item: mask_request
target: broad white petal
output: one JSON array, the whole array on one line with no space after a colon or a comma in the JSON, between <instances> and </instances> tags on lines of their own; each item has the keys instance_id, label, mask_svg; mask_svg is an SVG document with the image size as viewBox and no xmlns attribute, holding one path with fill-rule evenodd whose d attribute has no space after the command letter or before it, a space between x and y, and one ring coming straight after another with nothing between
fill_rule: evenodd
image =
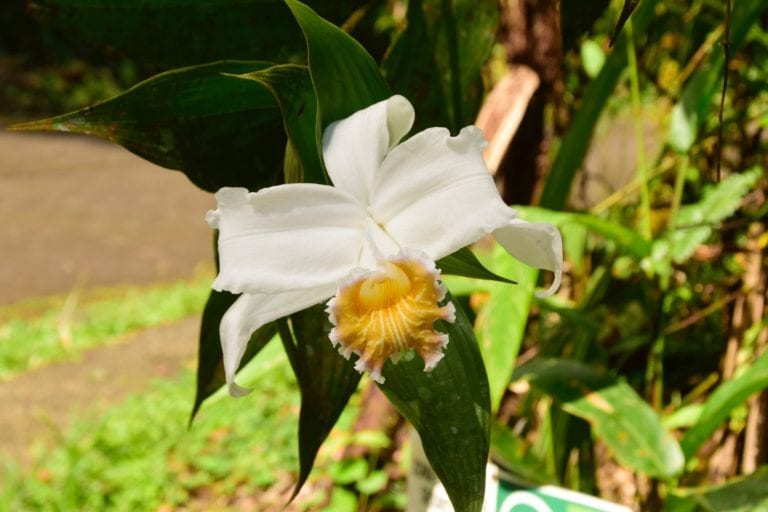
<instances>
[{"instance_id":1,"label":"broad white petal","mask_svg":"<svg viewBox=\"0 0 768 512\"><path fill-rule=\"evenodd\" d=\"M323 157L329 175L335 187L347 192L364 204L368 204L369 194L374 176L388 151L411 129L415 115L412 105L403 96L393 96L388 99L374 104L328 126L323 135Z\"/></svg>"},{"instance_id":2,"label":"broad white petal","mask_svg":"<svg viewBox=\"0 0 768 512\"><path fill-rule=\"evenodd\" d=\"M400 246L421 249L433 259L438 259L474 242L514 218L514 212L504 204L482 159L482 152L486 143L481 131L475 127L466 127L454 138L443 128L431 128L420 132L393 149L385 159L375 181L369 211L374 218Z\"/></svg>"},{"instance_id":3,"label":"broad white petal","mask_svg":"<svg viewBox=\"0 0 768 512\"><path fill-rule=\"evenodd\" d=\"M366 212L356 201L343 192L328 186L312 184L292 184L267 188L252 194L243 188L223 188L216 194L218 209L208 214L208 224L219 229L219 249L220 271L213 285L214 289L240 293L271 293L310 288L336 282L357 266L364 239Z\"/></svg>"},{"instance_id":4,"label":"broad white petal","mask_svg":"<svg viewBox=\"0 0 768 512\"><path fill-rule=\"evenodd\" d=\"M220 335L223 354L223 360L227 385L232 396L241 396L251 391L238 385L234 381L235 374L239 366L251 335L260 327L272 321L324 301L335 292L335 283L329 286L270 295L266 294L244 294L238 298L223 316L220 325Z\"/></svg>"},{"instance_id":5,"label":"broad white petal","mask_svg":"<svg viewBox=\"0 0 768 512\"><path fill-rule=\"evenodd\" d=\"M497 241L515 258L530 266L554 272L554 278L550 287L543 293L537 294L542 297L553 294L560 286L562 275L563 255L561 234L555 226L543 223L529 223L519 219L514 219L509 224L494 231L493 234Z\"/></svg>"}]
</instances>

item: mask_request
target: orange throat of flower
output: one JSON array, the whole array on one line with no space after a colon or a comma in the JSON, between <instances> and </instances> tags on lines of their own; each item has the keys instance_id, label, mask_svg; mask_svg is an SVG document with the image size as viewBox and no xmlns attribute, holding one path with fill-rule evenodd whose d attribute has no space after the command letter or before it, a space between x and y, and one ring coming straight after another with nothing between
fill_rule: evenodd
<instances>
[{"instance_id":1,"label":"orange throat of flower","mask_svg":"<svg viewBox=\"0 0 768 512\"><path fill-rule=\"evenodd\" d=\"M395 363L400 354L409 349L414 349L425 361L425 372L433 369L443 356L443 348L448 344L448 335L433 329L434 320L455 321L455 309L452 302L440 307L439 302L445 298L446 288L438 281L439 273L431 260L410 256L400 256L383 262L381 271L354 278L341 285L335 297L329 301L327 311L334 327L330 333L330 339L344 357L349 358L352 352L360 356L354 367L360 372L368 371L374 380L383 384L382 369L387 359L391 357Z\"/></svg>"}]
</instances>

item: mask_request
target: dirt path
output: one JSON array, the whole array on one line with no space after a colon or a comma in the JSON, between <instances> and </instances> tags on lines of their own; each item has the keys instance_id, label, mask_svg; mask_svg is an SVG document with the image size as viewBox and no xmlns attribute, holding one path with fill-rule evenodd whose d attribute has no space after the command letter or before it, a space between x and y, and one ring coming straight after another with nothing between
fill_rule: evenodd
<instances>
[{"instance_id":1,"label":"dirt path","mask_svg":"<svg viewBox=\"0 0 768 512\"><path fill-rule=\"evenodd\" d=\"M141 392L152 378L172 377L187 363L193 363L197 350L196 341L199 324L197 317L170 325L151 329L127 336L120 342L90 350L79 360L56 364L25 373L10 381L0 385L0 457L9 455L22 463L29 462L29 447L36 440L53 439L67 427L72 413L78 411L103 410L133 393ZM190 388L190 401L194 391Z\"/></svg>"},{"instance_id":2,"label":"dirt path","mask_svg":"<svg viewBox=\"0 0 768 512\"><path fill-rule=\"evenodd\" d=\"M67 134L16 133L0 130L0 293L0 305L39 295L65 293L75 287L146 283L171 280L191 275L196 265L211 258L210 230L204 221L205 212L215 204L212 196L195 188L180 172L165 170L145 161L118 146L92 138Z\"/></svg>"},{"instance_id":3,"label":"dirt path","mask_svg":"<svg viewBox=\"0 0 768 512\"><path fill-rule=\"evenodd\" d=\"M43 295L65 293L73 289L126 284L139 285L190 277L198 265L211 262L211 233L204 221L205 212L214 205L212 196L195 188L181 173L161 169L116 146L91 138L61 134L13 133L0 130L0 278L0 305ZM144 388L152 378L170 376L195 357L199 320L194 318L172 325L137 333L116 344L88 351L78 361L56 364L21 375L0 385L0 456L5 453L25 461L31 441L65 429L73 412L91 407L105 408Z\"/></svg>"}]
</instances>

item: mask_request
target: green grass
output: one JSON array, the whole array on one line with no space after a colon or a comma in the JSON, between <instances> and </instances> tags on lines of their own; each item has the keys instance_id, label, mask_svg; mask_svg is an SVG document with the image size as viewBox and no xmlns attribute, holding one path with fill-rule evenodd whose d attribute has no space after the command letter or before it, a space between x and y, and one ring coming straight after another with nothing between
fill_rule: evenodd
<instances>
[{"instance_id":1,"label":"green grass","mask_svg":"<svg viewBox=\"0 0 768 512\"><path fill-rule=\"evenodd\" d=\"M29 301L0 309L0 382L14 374L74 356L86 349L112 341L130 332L172 322L202 312L212 281L212 272L201 272L195 278L170 284L142 288L130 287L103 290L84 298L74 292L65 297L39 299L33 302ZM34 312L30 318L29 310Z\"/></svg>"},{"instance_id":2,"label":"green grass","mask_svg":"<svg viewBox=\"0 0 768 512\"><path fill-rule=\"evenodd\" d=\"M256 494L297 469L296 431L299 396L292 373L279 343L274 341L256 358L244 380L258 389L240 400L217 394L204 406L191 428L187 428L194 384L193 372L185 370L174 380L152 382L146 392L131 397L102 416L87 414L76 421L54 446L39 446L31 468L23 470L7 461L5 470L0 472L0 511L153 511L164 505L174 508L208 496L230 499L238 493ZM201 510L217 510L215 503L209 503Z\"/></svg>"}]
</instances>

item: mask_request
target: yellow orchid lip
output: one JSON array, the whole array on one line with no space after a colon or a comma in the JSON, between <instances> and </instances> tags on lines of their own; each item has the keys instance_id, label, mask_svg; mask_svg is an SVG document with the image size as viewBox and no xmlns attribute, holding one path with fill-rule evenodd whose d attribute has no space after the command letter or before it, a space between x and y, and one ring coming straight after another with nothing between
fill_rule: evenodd
<instances>
[{"instance_id":1,"label":"yellow orchid lip","mask_svg":"<svg viewBox=\"0 0 768 512\"><path fill-rule=\"evenodd\" d=\"M344 357L349 358L352 352L360 356L354 367L360 372L368 371L373 379L380 383L385 381L381 373L386 360L391 357L395 363L400 353L413 348L425 362L425 371L431 370L443 357L443 348L448 344L448 336L434 329L433 325L436 320L453 322L455 318L455 307L450 302L443 306L439 304L445 297L446 289L439 279L439 272L428 258L410 254L402 254L391 259L380 261L380 271L354 276L340 286L336 296L329 301L327 311L334 327L330 333L330 339Z\"/></svg>"}]
</instances>

